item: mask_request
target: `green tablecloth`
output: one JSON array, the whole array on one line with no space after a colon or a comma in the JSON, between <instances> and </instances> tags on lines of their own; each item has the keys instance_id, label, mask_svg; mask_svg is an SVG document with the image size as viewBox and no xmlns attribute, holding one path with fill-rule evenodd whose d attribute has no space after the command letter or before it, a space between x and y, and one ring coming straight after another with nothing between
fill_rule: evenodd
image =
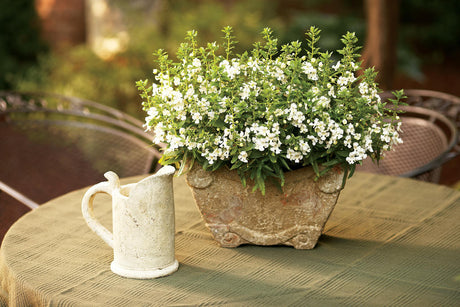
<instances>
[{"instance_id":1,"label":"green tablecloth","mask_svg":"<svg viewBox=\"0 0 460 307\"><path fill-rule=\"evenodd\" d=\"M242 246L235 249L220 248L212 239L201 218L183 178L175 178L176 228L176 256L180 264L179 270L171 276L150 280L127 279L111 273L112 250L86 226L80 212L80 203L84 190L74 192L53 200L21 218L6 235L1 248L0 261L1 296L13 306L182 306L186 305L261 306L395 305L408 306L460 306L460 192L445 187L404 179L359 173L354 176L347 184L316 248L312 250L298 250L284 246L265 247L259 246ZM98 194L95 203L95 211L108 226L111 218L110 197ZM139 177L125 182L137 181Z\"/></svg>"}]
</instances>

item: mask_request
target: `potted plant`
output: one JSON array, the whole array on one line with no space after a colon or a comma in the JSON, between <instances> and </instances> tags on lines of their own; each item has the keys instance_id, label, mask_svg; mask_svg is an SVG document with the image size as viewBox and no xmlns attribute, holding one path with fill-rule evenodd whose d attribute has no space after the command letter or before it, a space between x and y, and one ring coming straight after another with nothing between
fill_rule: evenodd
<instances>
[{"instance_id":1,"label":"potted plant","mask_svg":"<svg viewBox=\"0 0 460 307\"><path fill-rule=\"evenodd\" d=\"M189 30L186 40L177 50L177 62L172 61L162 49L157 52L159 68L154 70L156 82L151 84L146 80L137 83L147 115L145 126L155 132L155 143L165 145L161 164L177 164L178 174L187 173L187 179L203 217L215 238L223 246L237 246L243 243L292 245L298 248L310 248L314 247L345 183L362 160L369 156L376 162L395 144L401 142L398 132L400 124L397 110L388 108L380 99L373 69L362 70L358 61L357 39L353 32L342 36L343 48L337 51L340 60L333 60L332 52L321 52L317 46L320 30L312 26L306 34L307 42L303 52L301 41L294 41L279 48L271 30L267 28L262 31L263 40L254 44L253 50L239 54L231 53L235 43L231 27L225 27L222 45L213 42L201 47L197 45L197 32ZM395 92L396 99L392 102L397 105L403 93Z\"/></svg>"}]
</instances>

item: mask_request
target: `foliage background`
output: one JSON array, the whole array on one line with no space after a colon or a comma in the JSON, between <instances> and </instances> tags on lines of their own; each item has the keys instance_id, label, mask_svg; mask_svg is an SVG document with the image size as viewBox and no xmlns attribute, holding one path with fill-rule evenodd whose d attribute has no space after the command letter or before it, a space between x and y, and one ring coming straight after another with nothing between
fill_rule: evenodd
<instances>
[{"instance_id":1,"label":"foliage background","mask_svg":"<svg viewBox=\"0 0 460 307\"><path fill-rule=\"evenodd\" d=\"M304 32L311 24L323 29L320 48L337 49L338 38L348 30L355 31L360 39L359 44L364 45L365 30L364 4L363 0L280 0L274 1L254 0L250 1L242 0L163 0L161 10L157 12L147 9L149 1L112 0L110 4L121 9L124 15L124 21L130 37L130 42L127 49L108 60L103 60L96 56L88 46L82 45L62 50L49 50L39 38L39 27L32 0L0 1L0 19L2 26L0 33L0 89L37 90L76 96L100 102L127 112L139 118L143 117L135 81L151 77L151 72L154 67L152 52L162 47L172 54L183 39L187 30L195 29L204 41L220 40L220 29L229 24L235 28L235 36L239 38L238 52L248 49L264 27L271 27L282 41L304 40ZM398 75L396 87L429 87L429 74L435 74L434 82L438 81L437 89L459 95L459 89L449 84L456 81L446 82L446 78L452 78L459 66L460 1L454 0L433 1L401 0L400 24L398 52Z\"/></svg>"},{"instance_id":2,"label":"foliage background","mask_svg":"<svg viewBox=\"0 0 460 307\"><path fill-rule=\"evenodd\" d=\"M0 1L0 84L0 89L7 89L15 87L18 79L24 78L29 68L37 64L39 54L48 52L47 44L40 39L39 32L40 27L38 17L32 1L26 0L16 0L14 1Z\"/></svg>"}]
</instances>

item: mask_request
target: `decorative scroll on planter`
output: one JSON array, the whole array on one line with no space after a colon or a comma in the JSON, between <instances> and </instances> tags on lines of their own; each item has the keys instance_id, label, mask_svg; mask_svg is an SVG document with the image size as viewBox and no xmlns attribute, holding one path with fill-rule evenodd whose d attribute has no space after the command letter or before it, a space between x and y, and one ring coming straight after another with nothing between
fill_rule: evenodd
<instances>
[{"instance_id":1,"label":"decorative scroll on planter","mask_svg":"<svg viewBox=\"0 0 460 307\"><path fill-rule=\"evenodd\" d=\"M242 244L269 245L276 245L280 244L293 246L297 249L310 249L314 248L321 234L327 220L334 208L341 190L344 173L341 169L335 169L315 181L315 174L311 166L285 173L285 183L282 193L273 183L267 182L265 197L258 190L253 192L251 183L243 187L237 172L222 168L213 172L204 171L199 165L195 165L187 174L187 183L191 187L195 201L207 226L218 243L223 247L236 247Z\"/></svg>"}]
</instances>

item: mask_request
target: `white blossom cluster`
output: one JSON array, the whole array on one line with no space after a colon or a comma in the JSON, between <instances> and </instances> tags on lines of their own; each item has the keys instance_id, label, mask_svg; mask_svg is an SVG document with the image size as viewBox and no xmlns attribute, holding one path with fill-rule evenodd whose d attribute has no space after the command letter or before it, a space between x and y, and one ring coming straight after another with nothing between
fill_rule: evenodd
<instances>
[{"instance_id":1,"label":"white blossom cluster","mask_svg":"<svg viewBox=\"0 0 460 307\"><path fill-rule=\"evenodd\" d=\"M154 142L168 144L164 155L188 152L210 165L223 161L231 165L249 165L253 160L270 159L274 165L283 159L290 164L308 164L311 158L325 152L329 153L330 160L341 159L350 165L358 163L370 155L376 155L401 142L399 135L400 123L383 120L384 107L380 100L377 87L371 77L358 77L357 72L360 68L358 64L345 58L333 63L330 59L318 56L298 56L293 53L285 53L276 58L246 55L232 58L212 55L206 57L193 49L187 56L183 56L180 62L163 69L154 71L156 82L148 89L143 90L149 94L144 106L147 113L145 127L155 132Z\"/></svg>"},{"instance_id":2,"label":"white blossom cluster","mask_svg":"<svg viewBox=\"0 0 460 307\"><path fill-rule=\"evenodd\" d=\"M310 90L310 98L305 101L292 101L284 108L269 108L270 102L260 102L260 108L264 108L259 116L243 123L235 123L235 114L244 114L255 107L238 103L252 98L256 99L264 88L269 90L274 95L282 95L279 85L289 83L289 65L278 60L263 61L251 58L244 63L238 59L222 60L219 64L220 79L208 80L200 60L196 58L191 63L182 67L182 79L159 73L155 76L159 84L152 84L152 95L161 102L147 108L146 127L155 129L155 143L166 143L170 152L185 146L188 150L199 149L211 165L218 159L226 160L232 155L230 143L236 144L238 160L248 163L248 147L263 152L272 152L279 155L284 149L288 160L299 164L317 144L322 150L337 146L340 142L351 151L346 159L349 164L353 164L366 158L368 153L374 152L373 143L374 135L384 144L382 149L387 150L394 144L401 142L397 130L390 124L379 126L375 124L367 129L355 129L353 114L346 114L339 123L330 116L331 102L338 96L348 95L348 85L356 81L353 71L347 71L337 78L334 84L332 77L325 90L314 86ZM322 72L322 62L303 60L302 71L305 75L306 80L317 81ZM376 88L362 81L358 87L361 98L369 105L380 101ZM196 133L200 128L220 116L224 118L225 128L208 135L206 139ZM295 135L281 134L280 124L298 128L295 142L287 142ZM240 76L251 81L244 82L231 93L227 84ZM187 129L175 129L175 122L188 121L192 125ZM292 87L286 87L288 95ZM214 101L209 100L216 93ZM334 68L341 66L339 61ZM232 94L232 98L227 97Z\"/></svg>"}]
</instances>

